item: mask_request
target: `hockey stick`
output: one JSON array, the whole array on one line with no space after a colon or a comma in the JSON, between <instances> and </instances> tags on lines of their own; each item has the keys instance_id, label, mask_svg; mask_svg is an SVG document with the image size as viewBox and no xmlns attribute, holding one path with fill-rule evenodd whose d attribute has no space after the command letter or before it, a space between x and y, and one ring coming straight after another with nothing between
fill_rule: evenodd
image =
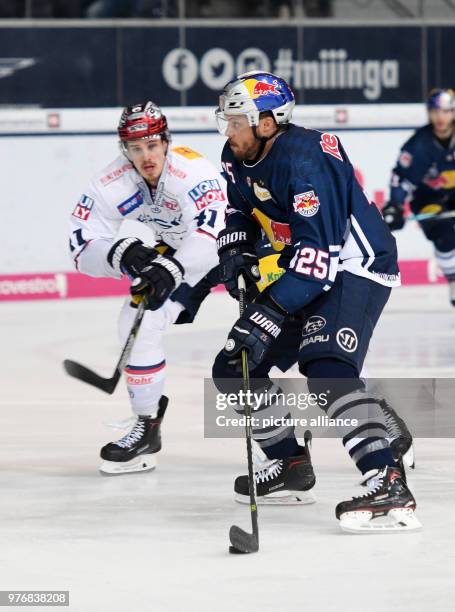
<instances>
[{"instance_id":1,"label":"hockey stick","mask_svg":"<svg viewBox=\"0 0 455 612\"><path fill-rule=\"evenodd\" d=\"M64 360L63 365L66 373L75 378L93 386L109 394L113 393L120 379L124 368L127 364L145 312L145 305L142 299L138 305L134 321L113 374L112 378L105 378L100 376L85 366L77 362L70 360Z\"/></svg>"},{"instance_id":2,"label":"hockey stick","mask_svg":"<svg viewBox=\"0 0 455 612\"><path fill-rule=\"evenodd\" d=\"M259 540L258 517L257 507L255 495L255 486L252 455L252 438L251 415L251 407L247 401L245 407L246 424L245 429L247 452L248 474L250 505L252 529L252 534L245 531L236 525L232 525L229 532L229 536L231 544L229 548L230 553L251 553L259 551ZM247 349L242 349L241 356L242 364L243 386L246 398L250 386L247 353ZM241 274L238 279L239 297L239 308L240 316L243 315L245 308L245 298L246 286L244 277Z\"/></svg>"},{"instance_id":3,"label":"hockey stick","mask_svg":"<svg viewBox=\"0 0 455 612\"><path fill-rule=\"evenodd\" d=\"M448 211L440 213L423 213L414 215L412 214L404 218L407 220L415 220L417 221L435 219L433 220L442 219L446 219L455 218L455 211Z\"/></svg>"}]
</instances>

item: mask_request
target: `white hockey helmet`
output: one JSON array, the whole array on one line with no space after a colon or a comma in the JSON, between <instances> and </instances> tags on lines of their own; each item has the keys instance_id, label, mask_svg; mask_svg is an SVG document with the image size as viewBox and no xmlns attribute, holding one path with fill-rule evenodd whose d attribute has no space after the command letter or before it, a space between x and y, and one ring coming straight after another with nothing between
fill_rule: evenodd
<instances>
[{"instance_id":1,"label":"white hockey helmet","mask_svg":"<svg viewBox=\"0 0 455 612\"><path fill-rule=\"evenodd\" d=\"M281 125L289 123L295 103L295 95L285 80L271 73L260 71L251 71L246 73L239 75L225 86L219 100L219 107L216 112L216 116L219 132L224 135L226 131L226 117L234 115L243 115L247 117L248 123L251 127L259 125L260 114L267 111L271 112L277 124Z\"/></svg>"}]
</instances>

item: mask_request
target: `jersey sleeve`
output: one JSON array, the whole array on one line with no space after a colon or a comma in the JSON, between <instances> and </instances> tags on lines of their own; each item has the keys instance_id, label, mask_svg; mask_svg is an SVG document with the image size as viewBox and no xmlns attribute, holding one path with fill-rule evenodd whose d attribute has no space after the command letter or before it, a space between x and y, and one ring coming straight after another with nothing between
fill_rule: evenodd
<instances>
[{"instance_id":1,"label":"jersey sleeve","mask_svg":"<svg viewBox=\"0 0 455 612\"><path fill-rule=\"evenodd\" d=\"M218 265L216 242L217 235L224 227L225 208L227 203L226 186L224 178L213 167L213 171L207 171L202 175L194 175L190 189L181 194L182 207L188 220L188 230L186 235L174 256L182 265L185 271L184 278L185 282L193 286L200 280L213 268Z\"/></svg>"},{"instance_id":2,"label":"jersey sleeve","mask_svg":"<svg viewBox=\"0 0 455 612\"><path fill-rule=\"evenodd\" d=\"M75 206L71 216L69 245L71 256L77 269L84 274L95 277L106 277L121 278L108 263L107 255L114 242L122 221L122 217L115 208L110 206L101 196L93 181Z\"/></svg>"},{"instance_id":3,"label":"jersey sleeve","mask_svg":"<svg viewBox=\"0 0 455 612\"><path fill-rule=\"evenodd\" d=\"M404 204L407 199L411 198L414 191L425 175L431 163L427 159L425 153L419 146L419 138L417 133L404 144L400 151L398 159L392 173L390 185L390 201L400 204Z\"/></svg>"},{"instance_id":4,"label":"jersey sleeve","mask_svg":"<svg viewBox=\"0 0 455 612\"><path fill-rule=\"evenodd\" d=\"M288 312L293 313L312 301L319 295L331 288L336 277L342 240L347 227L348 210L347 205L352 187L352 181L356 181L352 166L335 136L322 134L330 139L329 153L322 148L318 150L320 143L315 143L313 157L300 164L296 163L288 178L289 223L293 248L293 254L282 277L272 285L270 292L273 299ZM367 198L359 188L358 197Z\"/></svg>"}]
</instances>

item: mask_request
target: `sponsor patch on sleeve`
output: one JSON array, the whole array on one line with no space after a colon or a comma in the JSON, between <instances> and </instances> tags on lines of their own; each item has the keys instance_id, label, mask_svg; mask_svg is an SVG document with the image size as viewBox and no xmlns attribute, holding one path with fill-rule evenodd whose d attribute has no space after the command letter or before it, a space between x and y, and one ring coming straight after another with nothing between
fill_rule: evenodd
<instances>
[{"instance_id":1,"label":"sponsor patch on sleeve","mask_svg":"<svg viewBox=\"0 0 455 612\"><path fill-rule=\"evenodd\" d=\"M143 202L143 197L139 190L133 195L129 198L121 203L117 207L122 216L126 216L134 210L138 208Z\"/></svg>"},{"instance_id":2,"label":"sponsor patch on sleeve","mask_svg":"<svg viewBox=\"0 0 455 612\"><path fill-rule=\"evenodd\" d=\"M343 161L342 155L339 150L339 145L337 137L335 135L327 133L322 133L320 144L323 152L328 154L336 158L341 161Z\"/></svg>"},{"instance_id":3,"label":"sponsor patch on sleeve","mask_svg":"<svg viewBox=\"0 0 455 612\"><path fill-rule=\"evenodd\" d=\"M72 214L73 216L85 221L87 220L94 205L94 200L87 195L83 194L80 199L75 208Z\"/></svg>"},{"instance_id":4,"label":"sponsor patch on sleeve","mask_svg":"<svg viewBox=\"0 0 455 612\"><path fill-rule=\"evenodd\" d=\"M294 195L293 207L296 212L305 217L310 217L315 215L318 211L320 206L320 202L318 197L313 190L302 193Z\"/></svg>"},{"instance_id":5,"label":"sponsor patch on sleeve","mask_svg":"<svg viewBox=\"0 0 455 612\"><path fill-rule=\"evenodd\" d=\"M188 194L196 206L197 210L201 210L214 202L218 202L225 201L225 195L217 179L210 179L201 182L189 191Z\"/></svg>"},{"instance_id":6,"label":"sponsor patch on sleeve","mask_svg":"<svg viewBox=\"0 0 455 612\"><path fill-rule=\"evenodd\" d=\"M411 166L413 157L412 156L408 151L402 151L400 155L398 160L400 165L405 168L409 168Z\"/></svg>"}]
</instances>

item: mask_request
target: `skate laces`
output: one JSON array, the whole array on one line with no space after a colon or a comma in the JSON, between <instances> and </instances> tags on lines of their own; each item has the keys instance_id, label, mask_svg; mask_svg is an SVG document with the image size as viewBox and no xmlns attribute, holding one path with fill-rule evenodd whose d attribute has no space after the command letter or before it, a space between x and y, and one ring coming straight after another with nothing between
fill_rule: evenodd
<instances>
[{"instance_id":1,"label":"skate laces","mask_svg":"<svg viewBox=\"0 0 455 612\"><path fill-rule=\"evenodd\" d=\"M128 447L137 442L138 442L143 435L145 430L145 423L143 419L138 419L135 425L131 431L119 440L115 442L116 445L124 448Z\"/></svg>"},{"instance_id":2,"label":"skate laces","mask_svg":"<svg viewBox=\"0 0 455 612\"><path fill-rule=\"evenodd\" d=\"M360 484L367 486L367 492L352 499L361 499L376 495L376 494L380 489L383 485L385 475L387 468L380 470L371 470L365 474Z\"/></svg>"},{"instance_id":3,"label":"skate laces","mask_svg":"<svg viewBox=\"0 0 455 612\"><path fill-rule=\"evenodd\" d=\"M381 408L385 416L386 421L386 425L387 431L391 439L399 438L400 437L404 437L404 432L399 422L398 417L395 412L387 402L383 401L381 404Z\"/></svg>"},{"instance_id":4,"label":"skate laces","mask_svg":"<svg viewBox=\"0 0 455 612\"><path fill-rule=\"evenodd\" d=\"M280 474L283 465L283 461L274 459L268 460L262 460L258 461L258 457L256 455L255 460L256 458L255 475L255 479L256 483L265 482L269 480L274 478Z\"/></svg>"}]
</instances>

